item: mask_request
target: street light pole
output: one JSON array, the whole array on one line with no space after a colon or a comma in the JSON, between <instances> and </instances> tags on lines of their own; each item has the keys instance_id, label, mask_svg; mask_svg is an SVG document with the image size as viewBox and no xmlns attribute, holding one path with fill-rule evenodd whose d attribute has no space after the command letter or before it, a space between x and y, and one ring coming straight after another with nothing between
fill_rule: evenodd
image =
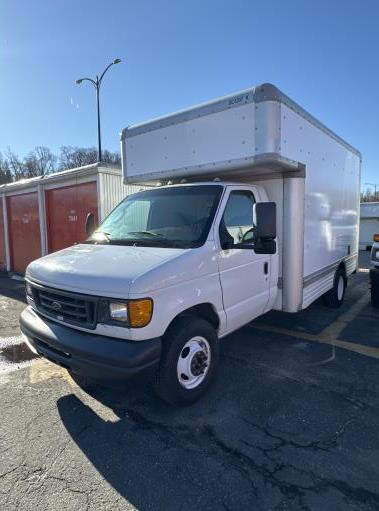
<instances>
[{"instance_id":1,"label":"street light pole","mask_svg":"<svg viewBox=\"0 0 379 511\"><path fill-rule=\"evenodd\" d=\"M96 91L97 113L97 120L98 142L98 162L102 161L101 135L101 131L100 108L100 89L102 81L104 76L111 66L120 63L121 59L117 58L107 66L100 76L100 78L96 75L96 80L86 77L76 80L76 84L80 84L84 81L89 81L95 87Z\"/></svg>"},{"instance_id":2,"label":"street light pole","mask_svg":"<svg viewBox=\"0 0 379 511\"><path fill-rule=\"evenodd\" d=\"M101 135L101 131L100 110L100 97L99 99L100 93L100 84L98 78L98 76L96 76L96 89L97 109L97 121L98 141L98 161L101 162L102 160Z\"/></svg>"}]
</instances>

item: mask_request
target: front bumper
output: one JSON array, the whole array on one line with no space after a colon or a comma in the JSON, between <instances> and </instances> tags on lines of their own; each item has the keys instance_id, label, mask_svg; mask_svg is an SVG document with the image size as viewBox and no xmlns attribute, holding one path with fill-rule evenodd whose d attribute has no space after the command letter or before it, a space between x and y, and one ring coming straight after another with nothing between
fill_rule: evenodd
<instances>
[{"instance_id":1,"label":"front bumper","mask_svg":"<svg viewBox=\"0 0 379 511\"><path fill-rule=\"evenodd\" d=\"M78 374L102 381L123 381L140 373L153 372L157 369L159 363L161 351L161 339L157 338L143 341L132 341L103 336L80 331L54 322L41 317L29 306L22 313L20 317L20 327L22 332L27 338L31 346L42 356Z\"/></svg>"}]
</instances>

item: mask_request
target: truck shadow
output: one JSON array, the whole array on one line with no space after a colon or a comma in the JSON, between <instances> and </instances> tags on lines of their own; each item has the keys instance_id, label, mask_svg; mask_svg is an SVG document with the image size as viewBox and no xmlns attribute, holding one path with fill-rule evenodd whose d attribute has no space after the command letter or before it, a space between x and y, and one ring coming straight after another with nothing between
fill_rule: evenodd
<instances>
[{"instance_id":1,"label":"truck shadow","mask_svg":"<svg viewBox=\"0 0 379 511\"><path fill-rule=\"evenodd\" d=\"M130 401L124 397L122 405L117 404L113 394L102 389L92 393L94 397L113 410L118 419L114 422L105 420L74 394L67 395L59 399L57 403L59 414L68 433L87 458L106 481L124 498L139 509L197 509L196 499L200 497L206 508L217 509L218 505L212 507L217 491L215 487L210 493L203 488L195 498L193 485L198 477L203 477L205 483L211 477L206 467L198 467L198 462L209 433L204 425L201 432L195 428L191 431L191 417L192 413L189 409L175 410L158 401L154 397L141 394L135 400L135 393ZM152 413L146 412L141 401L151 407ZM154 413L158 405L161 413Z\"/></svg>"}]
</instances>

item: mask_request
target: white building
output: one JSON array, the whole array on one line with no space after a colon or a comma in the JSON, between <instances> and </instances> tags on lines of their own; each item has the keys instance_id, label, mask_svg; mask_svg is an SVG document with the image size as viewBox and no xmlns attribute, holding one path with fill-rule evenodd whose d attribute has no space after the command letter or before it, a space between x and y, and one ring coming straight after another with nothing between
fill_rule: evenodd
<instances>
[{"instance_id":1,"label":"white building","mask_svg":"<svg viewBox=\"0 0 379 511\"><path fill-rule=\"evenodd\" d=\"M377 233L379 234L379 202L368 202L360 204L360 225L359 248L365 250L371 249L373 242L373 235Z\"/></svg>"}]
</instances>

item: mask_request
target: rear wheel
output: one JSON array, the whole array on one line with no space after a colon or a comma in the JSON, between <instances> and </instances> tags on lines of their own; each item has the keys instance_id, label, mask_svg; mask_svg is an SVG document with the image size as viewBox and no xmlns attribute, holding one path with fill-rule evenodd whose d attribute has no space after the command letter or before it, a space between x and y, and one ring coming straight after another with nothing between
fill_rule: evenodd
<instances>
[{"instance_id":1,"label":"rear wheel","mask_svg":"<svg viewBox=\"0 0 379 511\"><path fill-rule=\"evenodd\" d=\"M339 267L336 272L334 278L333 288L323 295L323 301L325 305L331 308L337 308L341 306L343 302L345 294L347 283L347 279L345 271L342 267Z\"/></svg>"},{"instance_id":2,"label":"rear wheel","mask_svg":"<svg viewBox=\"0 0 379 511\"><path fill-rule=\"evenodd\" d=\"M208 389L214 377L218 365L219 355L219 343L215 329L206 321L192 316L186 316L178 319L168 331L163 340L162 354L155 387L157 394L166 401L175 405L185 405L190 404L199 399Z\"/></svg>"}]
</instances>

